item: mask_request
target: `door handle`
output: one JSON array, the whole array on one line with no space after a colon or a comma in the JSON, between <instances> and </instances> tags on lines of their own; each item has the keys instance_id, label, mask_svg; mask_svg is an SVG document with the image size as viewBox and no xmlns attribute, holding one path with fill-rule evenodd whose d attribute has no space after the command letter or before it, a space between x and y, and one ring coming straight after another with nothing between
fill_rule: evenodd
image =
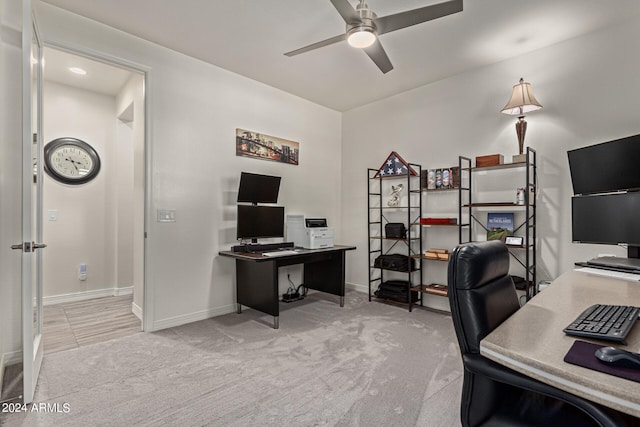
<instances>
[{"instance_id":1,"label":"door handle","mask_svg":"<svg viewBox=\"0 0 640 427\"><path fill-rule=\"evenodd\" d=\"M46 248L47 246L46 244L31 242L23 242L25 243L11 245L11 249L17 250L21 250L24 252L31 252L35 250L36 249Z\"/></svg>"}]
</instances>

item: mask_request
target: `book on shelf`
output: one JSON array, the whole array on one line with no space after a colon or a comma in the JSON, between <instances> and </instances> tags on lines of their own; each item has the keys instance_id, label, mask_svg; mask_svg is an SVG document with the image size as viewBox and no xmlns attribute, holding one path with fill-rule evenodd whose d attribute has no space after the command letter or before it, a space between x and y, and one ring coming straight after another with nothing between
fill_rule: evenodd
<instances>
[{"instance_id":1,"label":"book on shelf","mask_svg":"<svg viewBox=\"0 0 640 427\"><path fill-rule=\"evenodd\" d=\"M424 285L424 291L426 292L444 296L447 296L448 292L448 289L446 285L438 284L431 284L427 285Z\"/></svg>"},{"instance_id":2,"label":"book on shelf","mask_svg":"<svg viewBox=\"0 0 640 427\"><path fill-rule=\"evenodd\" d=\"M457 218L439 218L427 217L425 218L421 218L420 220L420 224L423 225L456 225L457 223Z\"/></svg>"},{"instance_id":3,"label":"book on shelf","mask_svg":"<svg viewBox=\"0 0 640 427\"><path fill-rule=\"evenodd\" d=\"M503 212L497 213L489 212L487 215L487 240L500 240L504 242L507 236L513 236L514 230L514 212Z\"/></svg>"}]
</instances>

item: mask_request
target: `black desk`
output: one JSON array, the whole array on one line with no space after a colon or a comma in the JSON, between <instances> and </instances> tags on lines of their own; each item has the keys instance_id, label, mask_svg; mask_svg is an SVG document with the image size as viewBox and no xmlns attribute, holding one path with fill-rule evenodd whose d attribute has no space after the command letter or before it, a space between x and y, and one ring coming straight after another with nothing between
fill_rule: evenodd
<instances>
[{"instance_id":1,"label":"black desk","mask_svg":"<svg viewBox=\"0 0 640 427\"><path fill-rule=\"evenodd\" d=\"M218 255L236 258L237 313L241 313L241 306L244 305L274 316L274 330L279 328L279 311L278 268L291 265L304 264L304 274L303 283L306 288L320 291L340 296L340 306L344 307L345 285L345 251L357 249L353 246L335 246L331 248L310 250L304 249L298 250L296 254L273 257L266 257L259 253L250 253L226 251L220 251Z\"/></svg>"}]
</instances>

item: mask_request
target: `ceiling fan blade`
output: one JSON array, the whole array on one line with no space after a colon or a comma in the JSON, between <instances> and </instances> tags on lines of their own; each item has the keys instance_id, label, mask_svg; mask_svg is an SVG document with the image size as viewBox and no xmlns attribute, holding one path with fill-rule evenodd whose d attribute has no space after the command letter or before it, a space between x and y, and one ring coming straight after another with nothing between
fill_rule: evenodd
<instances>
[{"instance_id":1,"label":"ceiling fan blade","mask_svg":"<svg viewBox=\"0 0 640 427\"><path fill-rule=\"evenodd\" d=\"M463 0L451 0L449 1L424 7L378 18L374 20L377 30L378 35L387 33L435 19L459 12L463 10Z\"/></svg>"},{"instance_id":2,"label":"ceiling fan blade","mask_svg":"<svg viewBox=\"0 0 640 427\"><path fill-rule=\"evenodd\" d=\"M330 0L333 5L337 10L347 24L359 23L361 21L360 17L356 11L347 0Z\"/></svg>"},{"instance_id":3,"label":"ceiling fan blade","mask_svg":"<svg viewBox=\"0 0 640 427\"><path fill-rule=\"evenodd\" d=\"M391 64L390 60L387 55L379 40L376 40L374 44L367 48L363 49L366 53L384 74L385 74L393 69L393 65Z\"/></svg>"},{"instance_id":4,"label":"ceiling fan blade","mask_svg":"<svg viewBox=\"0 0 640 427\"><path fill-rule=\"evenodd\" d=\"M312 44L283 54L290 57L326 46L342 41L346 39L346 34L342 34L319 42L317 42Z\"/></svg>"}]
</instances>

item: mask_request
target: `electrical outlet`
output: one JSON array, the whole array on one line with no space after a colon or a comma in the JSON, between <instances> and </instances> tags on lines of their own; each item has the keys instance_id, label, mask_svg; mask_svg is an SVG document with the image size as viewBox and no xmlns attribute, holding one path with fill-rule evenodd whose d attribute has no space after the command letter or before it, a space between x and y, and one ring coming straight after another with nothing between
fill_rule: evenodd
<instances>
[{"instance_id":1,"label":"electrical outlet","mask_svg":"<svg viewBox=\"0 0 640 427\"><path fill-rule=\"evenodd\" d=\"M87 277L87 267L85 263L81 263L79 266L78 271L78 277L80 281L85 281Z\"/></svg>"}]
</instances>

